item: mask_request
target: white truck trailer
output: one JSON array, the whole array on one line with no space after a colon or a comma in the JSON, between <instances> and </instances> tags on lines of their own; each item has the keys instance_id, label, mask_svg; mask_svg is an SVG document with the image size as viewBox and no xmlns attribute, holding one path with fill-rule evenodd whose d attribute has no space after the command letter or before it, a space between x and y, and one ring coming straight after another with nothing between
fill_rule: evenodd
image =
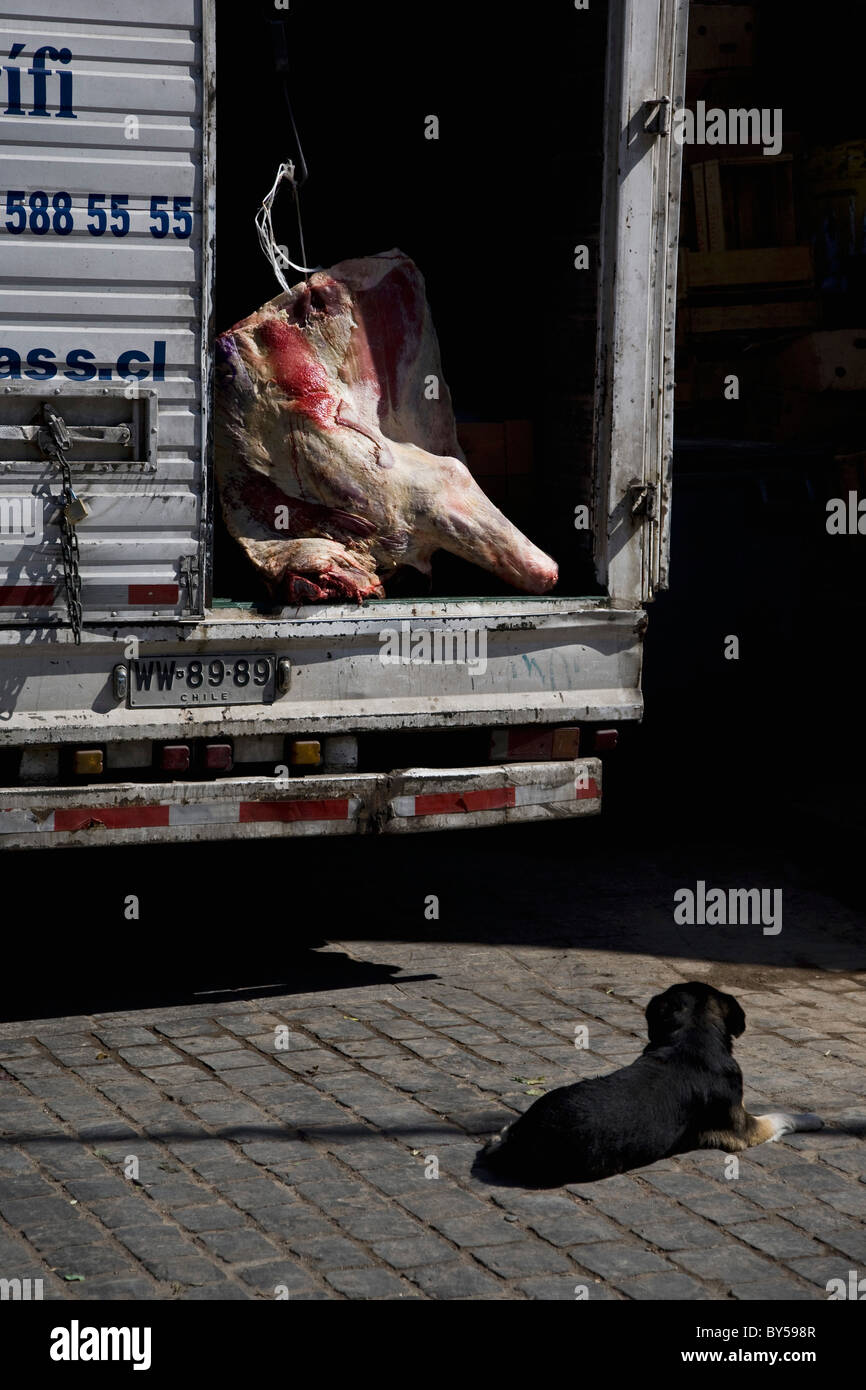
<instances>
[{"instance_id":1,"label":"white truck trailer","mask_svg":"<svg viewBox=\"0 0 866 1390\"><path fill-rule=\"evenodd\" d=\"M672 137L671 113L683 102L687 0L623 0L608 7L562 4L574 25L586 24L603 84L594 139L599 152L595 228L563 228L591 335L585 437L570 447L567 421L559 448L575 459L571 539L591 554L596 581L585 595L455 597L446 593L342 605L271 608L224 593L215 563L211 420L215 283L232 268L221 260L216 208L217 76L238 60L222 42L213 0L1 0L0 209L0 848L42 848L320 834L388 833L554 819L600 812L603 756L623 727L641 718L641 661L648 600L667 583L673 396L673 340L681 151ZM470 633L476 660L435 660L436 651ZM399 660L382 660L384 632L398 635ZM346 244L345 255L384 248ZM294 4L285 21L291 51Z\"/></svg>"}]
</instances>

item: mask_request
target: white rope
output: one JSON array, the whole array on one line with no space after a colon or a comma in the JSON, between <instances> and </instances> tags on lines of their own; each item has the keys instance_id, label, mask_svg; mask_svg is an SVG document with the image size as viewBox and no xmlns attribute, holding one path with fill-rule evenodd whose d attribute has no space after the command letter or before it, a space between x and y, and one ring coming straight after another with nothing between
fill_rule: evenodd
<instances>
[{"instance_id":1,"label":"white rope","mask_svg":"<svg viewBox=\"0 0 866 1390\"><path fill-rule=\"evenodd\" d=\"M261 248L269 262L280 285L285 292L289 292L292 288L287 282L283 273L283 268L290 268L304 275L312 274L321 267L312 268L292 262L276 242L272 224L272 208L277 193L283 180L291 184L298 214L298 219L301 253L305 259L305 253L294 173L294 165L288 161L280 164L273 185L263 200L255 218L255 223Z\"/></svg>"}]
</instances>

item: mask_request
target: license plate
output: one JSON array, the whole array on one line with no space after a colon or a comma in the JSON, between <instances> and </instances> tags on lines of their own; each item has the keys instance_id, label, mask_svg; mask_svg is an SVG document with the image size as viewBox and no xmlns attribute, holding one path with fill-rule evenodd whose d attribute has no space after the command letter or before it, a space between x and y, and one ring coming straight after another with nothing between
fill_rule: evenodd
<instances>
[{"instance_id":1,"label":"license plate","mask_svg":"<svg viewBox=\"0 0 866 1390\"><path fill-rule=\"evenodd\" d=\"M246 703L272 703L275 697L276 657L271 654L233 654L182 655L137 658L129 661L129 706L207 706Z\"/></svg>"}]
</instances>

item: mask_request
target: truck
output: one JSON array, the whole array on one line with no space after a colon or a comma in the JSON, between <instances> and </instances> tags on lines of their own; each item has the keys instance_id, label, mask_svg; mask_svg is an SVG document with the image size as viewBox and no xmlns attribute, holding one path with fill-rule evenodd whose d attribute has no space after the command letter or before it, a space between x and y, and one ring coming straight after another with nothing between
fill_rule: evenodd
<instances>
[{"instance_id":1,"label":"truck","mask_svg":"<svg viewBox=\"0 0 866 1390\"><path fill-rule=\"evenodd\" d=\"M563 1L521 32L492 3L438 8L425 33L407 28L394 5L329 7L327 26L317 5L221 7L208 0L2 0L0 344L0 847L22 849L426 831L598 815L604 761L642 714L641 671L648 603L668 583L675 313L681 153L671 118L684 101L687 0ZM292 121L277 117L285 83L322 189L316 236L326 266L392 231L425 272L466 457L482 486L504 487L510 515L561 562L561 593L525 597L445 565L431 589L361 603L282 606L253 593L223 530L213 475L213 342L217 333L278 291L254 243L253 215L267 186L262 173L291 155ZM277 23L285 46L275 63L260 35Z\"/></svg>"}]
</instances>

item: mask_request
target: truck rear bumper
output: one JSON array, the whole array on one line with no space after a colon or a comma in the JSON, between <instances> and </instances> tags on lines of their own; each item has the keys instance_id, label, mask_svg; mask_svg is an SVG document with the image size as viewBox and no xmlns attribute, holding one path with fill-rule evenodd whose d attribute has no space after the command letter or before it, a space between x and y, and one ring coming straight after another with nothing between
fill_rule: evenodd
<instances>
[{"instance_id":1,"label":"truck rear bumper","mask_svg":"<svg viewBox=\"0 0 866 1390\"><path fill-rule=\"evenodd\" d=\"M323 775L289 779L227 778L212 782L129 783L100 786L0 789L0 849L35 848L254 839L292 835L394 833L488 826L598 814L601 808L601 762L596 757L573 760L451 769L411 769L386 773Z\"/></svg>"}]
</instances>

